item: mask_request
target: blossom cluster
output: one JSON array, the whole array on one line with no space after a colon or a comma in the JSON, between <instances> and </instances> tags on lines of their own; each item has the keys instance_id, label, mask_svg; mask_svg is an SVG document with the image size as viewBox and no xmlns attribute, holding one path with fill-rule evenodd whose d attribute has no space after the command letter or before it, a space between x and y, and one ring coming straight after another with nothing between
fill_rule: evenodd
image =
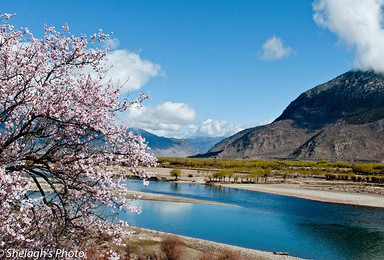
<instances>
[{"instance_id":1,"label":"blossom cluster","mask_svg":"<svg viewBox=\"0 0 384 260\"><path fill-rule=\"evenodd\" d=\"M133 171L139 166L154 166L157 160L147 153L147 144L143 138L127 132L127 126L116 124L116 114L132 106L138 107L149 96L142 94L135 100L124 100L119 94L120 86L102 82L108 70L104 64L108 50L97 47L109 37L101 31L89 37L85 35L75 36L70 34L68 26L63 26L60 32L53 27L45 27L45 34L43 38L35 38L27 28L16 29L9 24L10 14L4 14L0 30L0 212L0 249L4 247L37 249L42 248L76 248L95 237L106 237L114 242L119 243L124 232L124 225L117 225L111 221L106 221L106 214L102 209L108 208L111 213L115 215L116 209L140 212L137 208L131 206L130 202L126 197L123 181L126 174ZM138 172L144 179L145 184L148 173ZM37 193L28 191L30 185L35 187ZM89 72L90 67L94 73Z\"/></svg>"}]
</instances>

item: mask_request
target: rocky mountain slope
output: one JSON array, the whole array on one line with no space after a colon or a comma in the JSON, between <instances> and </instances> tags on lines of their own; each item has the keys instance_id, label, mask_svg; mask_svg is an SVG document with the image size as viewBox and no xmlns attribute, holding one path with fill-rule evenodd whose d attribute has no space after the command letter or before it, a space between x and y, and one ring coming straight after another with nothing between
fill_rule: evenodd
<instances>
[{"instance_id":1,"label":"rocky mountain slope","mask_svg":"<svg viewBox=\"0 0 384 260\"><path fill-rule=\"evenodd\" d=\"M183 139L169 138L158 136L154 134L148 132L142 129L136 128L130 128L132 129L127 129L137 135L141 135L147 141L150 148L152 148L148 151L156 156L163 157L186 157L198 154L202 152L196 146L192 144L187 140Z\"/></svg>"},{"instance_id":2,"label":"rocky mountain slope","mask_svg":"<svg viewBox=\"0 0 384 260\"><path fill-rule=\"evenodd\" d=\"M318 160L323 159L333 161L384 161L384 75L372 72L350 71L324 84L318 86L303 93L287 107L275 121L268 125L247 129L223 140L210 149L206 156L222 158L253 158L286 159Z\"/></svg>"}]
</instances>

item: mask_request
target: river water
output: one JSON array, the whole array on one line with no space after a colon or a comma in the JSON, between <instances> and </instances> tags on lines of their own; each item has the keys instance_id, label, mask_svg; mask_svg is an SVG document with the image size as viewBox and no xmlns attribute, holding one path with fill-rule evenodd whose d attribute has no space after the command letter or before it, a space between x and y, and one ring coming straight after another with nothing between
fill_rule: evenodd
<instances>
[{"instance_id":1,"label":"river water","mask_svg":"<svg viewBox=\"0 0 384 260\"><path fill-rule=\"evenodd\" d=\"M147 201L135 201L135 205L141 206L143 211L140 215L129 213L122 214L120 218L135 226L220 242L250 248L267 251L284 251L293 256L312 259L384 259L384 210L318 202L290 197L258 192L191 184L178 184L171 182L160 182L152 181L148 187L142 185L140 180L129 180L125 183L128 189L133 190L227 203L239 206L235 207L171 202Z\"/></svg>"}]
</instances>

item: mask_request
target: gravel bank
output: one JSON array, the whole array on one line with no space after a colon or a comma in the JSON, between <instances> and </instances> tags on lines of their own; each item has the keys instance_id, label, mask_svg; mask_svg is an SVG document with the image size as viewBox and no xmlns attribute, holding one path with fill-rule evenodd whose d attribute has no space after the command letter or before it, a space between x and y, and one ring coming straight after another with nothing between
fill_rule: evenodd
<instances>
[{"instance_id":1,"label":"gravel bank","mask_svg":"<svg viewBox=\"0 0 384 260\"><path fill-rule=\"evenodd\" d=\"M235 205L223 203L212 201L193 199L167 195L151 193L134 191L127 191L128 195L128 197L133 198L136 196L140 196L140 200L144 200L165 201L176 202L187 203L191 203L200 204L213 205L228 206L237 207L239 206Z\"/></svg>"},{"instance_id":2,"label":"gravel bank","mask_svg":"<svg viewBox=\"0 0 384 260\"><path fill-rule=\"evenodd\" d=\"M191 260L195 259L199 259L198 256L203 253L207 252L215 254L219 254L226 250L237 252L241 255L241 259L246 260L265 260L269 259L274 260L287 260L302 259L286 255L279 255L279 252L268 252L235 246L194 238L183 236L177 236L181 238L185 245L187 247L196 251L194 255L189 256ZM168 233L139 228L132 228L133 233L131 239L135 239L142 240L151 239L160 242L163 237L170 234Z\"/></svg>"},{"instance_id":3,"label":"gravel bank","mask_svg":"<svg viewBox=\"0 0 384 260\"><path fill-rule=\"evenodd\" d=\"M231 188L240 189L270 193L306 199L317 201L332 203L345 204L357 206L363 206L380 208L384 208L384 196L376 194L370 194L354 193L338 191L315 190L300 188L291 184L221 184L222 186Z\"/></svg>"}]
</instances>

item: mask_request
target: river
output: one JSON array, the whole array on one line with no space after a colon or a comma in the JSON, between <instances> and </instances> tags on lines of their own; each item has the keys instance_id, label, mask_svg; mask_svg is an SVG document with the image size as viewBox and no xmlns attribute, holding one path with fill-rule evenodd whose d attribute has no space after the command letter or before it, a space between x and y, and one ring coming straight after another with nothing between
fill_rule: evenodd
<instances>
[{"instance_id":1,"label":"river","mask_svg":"<svg viewBox=\"0 0 384 260\"><path fill-rule=\"evenodd\" d=\"M283 251L298 257L314 259L384 259L384 210L369 208L318 202L302 199L259 192L192 184L178 184L171 182L161 182L151 181L149 186L143 186L139 180L129 180L125 183L128 189L197 199L209 200L237 205L238 207L155 201L134 201L135 205L142 207L143 212L139 215L132 213L121 214L120 218L135 226L193 237L250 248L267 251Z\"/></svg>"}]
</instances>

